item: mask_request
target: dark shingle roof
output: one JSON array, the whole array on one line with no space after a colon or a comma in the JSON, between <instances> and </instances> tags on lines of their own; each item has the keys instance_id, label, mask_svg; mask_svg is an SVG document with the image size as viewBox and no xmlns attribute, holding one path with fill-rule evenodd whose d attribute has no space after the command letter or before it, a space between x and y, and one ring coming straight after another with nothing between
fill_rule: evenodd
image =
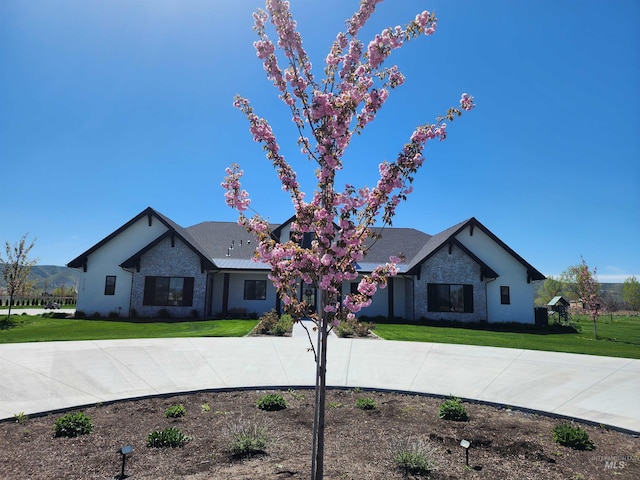
<instances>
[{"instance_id":1,"label":"dark shingle roof","mask_svg":"<svg viewBox=\"0 0 640 480\"><path fill-rule=\"evenodd\" d=\"M253 254L257 245L257 240L255 236L247 232L245 228L241 226L236 222L223 222L209 221L197 224L186 229L194 240L199 243L208 256L213 259L223 259L228 258L249 260L253 258ZM276 228L273 224L270 228Z\"/></svg>"},{"instance_id":2,"label":"dark shingle roof","mask_svg":"<svg viewBox=\"0 0 640 480\"><path fill-rule=\"evenodd\" d=\"M236 222L203 222L187 228L182 227L160 213L149 207L111 234L69 263L68 267L77 268L83 266L89 255L145 216L156 217L168 228L167 232L125 261L122 266L134 265L136 259L162 239L172 235L177 235L200 256L205 268L251 269L268 269L269 265L253 261L257 238ZM412 228L373 228L376 238L370 238L367 243L368 248L366 256L359 265L361 271L370 271L377 265L387 262L392 255L404 259L399 266L400 272L415 273L421 264L446 244L454 243L479 264L486 276L494 278L498 275L479 258L454 237L467 226L478 227L523 265L533 280L540 280L546 278L473 217L432 236ZM271 224L270 229L278 233L291 219L283 224Z\"/></svg>"},{"instance_id":3,"label":"dark shingle roof","mask_svg":"<svg viewBox=\"0 0 640 480\"><path fill-rule=\"evenodd\" d=\"M372 266L387 263L392 255L403 259L400 266L400 271L405 271L407 266L420 251L422 246L432 237L428 234L412 228L374 228L373 231L377 236L376 238L370 238L367 242L368 249L365 257L361 263L362 270L370 271Z\"/></svg>"}]
</instances>

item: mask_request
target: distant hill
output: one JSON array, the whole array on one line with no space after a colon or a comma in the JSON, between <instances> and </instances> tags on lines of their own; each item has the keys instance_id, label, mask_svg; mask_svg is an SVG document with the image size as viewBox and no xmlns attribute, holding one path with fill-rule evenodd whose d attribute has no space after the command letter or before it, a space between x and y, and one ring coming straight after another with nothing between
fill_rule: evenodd
<instances>
[{"instance_id":1,"label":"distant hill","mask_svg":"<svg viewBox=\"0 0 640 480\"><path fill-rule=\"evenodd\" d=\"M32 268L28 279L36 281L36 288L51 292L53 289L64 286L72 286L77 285L79 278L79 273L77 270L62 266L44 265L37 265ZM0 287L6 287L6 283L0 275Z\"/></svg>"}]
</instances>

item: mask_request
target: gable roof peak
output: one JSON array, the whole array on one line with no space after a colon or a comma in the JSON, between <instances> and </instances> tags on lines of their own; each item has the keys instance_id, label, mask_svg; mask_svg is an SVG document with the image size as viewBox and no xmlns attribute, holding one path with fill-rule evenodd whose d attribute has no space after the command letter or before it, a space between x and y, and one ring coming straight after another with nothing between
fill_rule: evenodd
<instances>
[{"instance_id":1,"label":"gable roof peak","mask_svg":"<svg viewBox=\"0 0 640 480\"><path fill-rule=\"evenodd\" d=\"M87 259L90 255L142 219L146 218L147 216L150 226L152 221L152 217L156 218L170 230L183 233L184 229L167 217L149 206L123 225L104 238L87 250L67 264L67 267L74 268L85 267Z\"/></svg>"}]
</instances>

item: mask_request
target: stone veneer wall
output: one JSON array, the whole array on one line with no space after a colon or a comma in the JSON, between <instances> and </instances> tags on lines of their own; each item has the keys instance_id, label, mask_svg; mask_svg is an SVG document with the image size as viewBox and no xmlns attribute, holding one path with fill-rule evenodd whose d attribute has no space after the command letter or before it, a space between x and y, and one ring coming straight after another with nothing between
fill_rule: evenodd
<instances>
[{"instance_id":1,"label":"stone veneer wall","mask_svg":"<svg viewBox=\"0 0 640 480\"><path fill-rule=\"evenodd\" d=\"M171 241L168 237L143 255L140 262L140 271L134 273L131 296L131 308L136 310L138 315L144 317L157 315L159 310L166 309L172 317L191 317L193 310L197 311L200 316L204 316L207 278L206 273L201 273L200 264L200 257L176 237L174 247L171 247ZM143 306L145 276L194 277L193 305L189 306Z\"/></svg>"},{"instance_id":2,"label":"stone veneer wall","mask_svg":"<svg viewBox=\"0 0 640 480\"><path fill-rule=\"evenodd\" d=\"M467 322L487 321L486 291L485 282L480 280L480 268L478 264L457 247L453 246L452 253L449 255L449 248L446 244L422 265L420 279L415 279L415 301L416 319L425 318L432 320L449 320ZM465 284L473 286L473 313L449 312L429 312L427 300L427 283Z\"/></svg>"}]
</instances>

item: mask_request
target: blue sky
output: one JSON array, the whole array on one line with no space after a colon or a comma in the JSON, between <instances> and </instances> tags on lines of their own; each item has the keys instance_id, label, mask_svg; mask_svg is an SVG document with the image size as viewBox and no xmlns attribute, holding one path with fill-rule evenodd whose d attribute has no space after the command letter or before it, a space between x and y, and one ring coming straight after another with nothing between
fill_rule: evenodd
<instances>
[{"instance_id":1,"label":"blue sky","mask_svg":"<svg viewBox=\"0 0 640 480\"><path fill-rule=\"evenodd\" d=\"M37 241L32 253L43 264L64 265L150 205L185 227L207 220L235 220L236 214L224 204L220 183L227 165L240 162L255 209L274 222L287 219L293 211L259 145L253 143L244 117L231 106L236 92L250 99L258 114L270 119L285 153L302 177L311 178L313 167L299 155L289 115L266 78L253 49L252 11L263 3L257 0L178 1L92 0L37 1L3 0L0 4L0 167L2 199L1 241L15 242L26 232ZM603 281L619 281L640 271L640 4L635 0L444 1L386 0L361 35L365 42L385 27L405 23L423 9L435 11L439 21L435 35L410 42L391 57L407 77L405 85L394 91L374 123L351 144L339 182L374 185L379 161L393 159L417 125L428 121L458 102L461 92L473 93L478 107L450 125L447 141L427 146L425 167L418 173L414 193L399 208L393 226L412 227L434 234L473 215L543 273L555 275L584 258ZM292 9L318 76L331 42L358 5L358 0L294 0Z\"/></svg>"}]
</instances>

